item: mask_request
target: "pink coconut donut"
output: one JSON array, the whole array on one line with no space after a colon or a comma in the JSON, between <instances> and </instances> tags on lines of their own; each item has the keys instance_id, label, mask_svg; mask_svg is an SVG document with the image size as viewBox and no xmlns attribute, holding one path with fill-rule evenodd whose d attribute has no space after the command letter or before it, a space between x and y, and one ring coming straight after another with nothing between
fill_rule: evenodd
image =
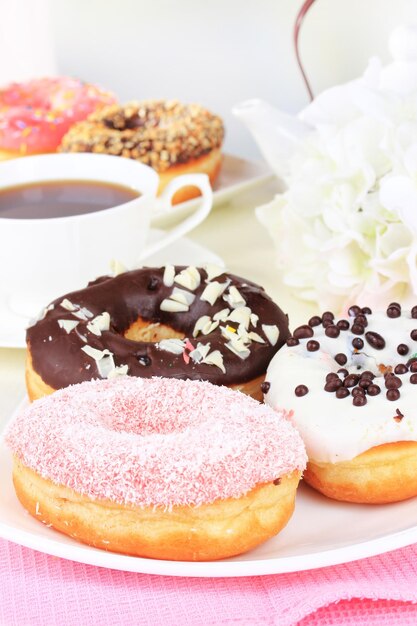
<instances>
[{"instance_id":1,"label":"pink coconut donut","mask_svg":"<svg viewBox=\"0 0 417 626\"><path fill-rule=\"evenodd\" d=\"M73 78L63 77L51 77L28 81L23 83L12 83L0 90L0 158L4 159L32 154L54 152L60 143L62 138L74 123L85 119L93 112L106 105L115 103L115 97L95 86Z\"/></svg>"},{"instance_id":2,"label":"pink coconut donut","mask_svg":"<svg viewBox=\"0 0 417 626\"><path fill-rule=\"evenodd\" d=\"M27 510L39 520L81 541L101 548L135 555L178 560L204 560L222 558L245 551L277 533L291 517L297 485L306 462L305 449L300 437L285 416L243 394L206 382L158 378L148 379L120 376L109 380L89 381L66 388L33 403L16 418L7 431L6 440L14 455L14 483L18 497Z\"/></svg>"}]
</instances>

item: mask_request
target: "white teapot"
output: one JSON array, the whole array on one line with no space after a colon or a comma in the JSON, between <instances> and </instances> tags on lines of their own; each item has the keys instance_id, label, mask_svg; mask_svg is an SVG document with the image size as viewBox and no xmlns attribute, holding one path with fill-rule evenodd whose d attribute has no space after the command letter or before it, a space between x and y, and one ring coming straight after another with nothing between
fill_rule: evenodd
<instances>
[{"instance_id":1,"label":"white teapot","mask_svg":"<svg viewBox=\"0 0 417 626\"><path fill-rule=\"evenodd\" d=\"M384 107L384 91L400 97L417 93L417 26L400 26L390 36L389 47L394 62L384 68L378 58L372 58L363 76L348 83L330 88L315 98L313 102L297 115L291 115L275 108L265 101L258 99L251 99L235 105L232 111L248 128L266 160L278 176L287 180L289 169L288 160L312 132L318 128L341 126L361 108L371 115L380 116Z\"/></svg>"},{"instance_id":2,"label":"white teapot","mask_svg":"<svg viewBox=\"0 0 417 626\"><path fill-rule=\"evenodd\" d=\"M378 306L390 300L416 301L417 291L417 25L396 28L389 43L393 61L384 67L379 59L373 58L360 78L325 91L296 116L285 114L259 100L251 100L236 106L234 112L248 126L270 166L286 184L287 189L267 205L258 208L257 215L275 242L278 262L285 281L301 298L315 302L322 308L330 307L339 311L354 300L360 304Z\"/></svg>"}]
</instances>

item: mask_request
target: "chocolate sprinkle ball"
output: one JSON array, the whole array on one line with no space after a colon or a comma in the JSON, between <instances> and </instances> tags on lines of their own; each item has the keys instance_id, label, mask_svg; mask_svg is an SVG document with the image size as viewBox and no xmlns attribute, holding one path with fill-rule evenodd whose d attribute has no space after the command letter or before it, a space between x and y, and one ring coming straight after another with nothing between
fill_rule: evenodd
<instances>
[{"instance_id":1,"label":"chocolate sprinkle ball","mask_svg":"<svg viewBox=\"0 0 417 626\"><path fill-rule=\"evenodd\" d=\"M269 392L271 385L271 383L267 381L264 381L261 385L261 390L263 394L267 394Z\"/></svg>"},{"instance_id":2,"label":"chocolate sprinkle ball","mask_svg":"<svg viewBox=\"0 0 417 626\"><path fill-rule=\"evenodd\" d=\"M307 394L308 393L308 389L307 386L303 385L298 385L295 389L295 394L297 397L301 397Z\"/></svg>"},{"instance_id":3,"label":"chocolate sprinkle ball","mask_svg":"<svg viewBox=\"0 0 417 626\"><path fill-rule=\"evenodd\" d=\"M388 330L386 334L378 328L377 320L381 318L381 313L372 314L370 307L354 305L349 308L350 321L346 319L337 319L332 312L328 311L310 318L308 324L299 326L287 342L289 346L297 344L307 353L317 353L321 363L321 350L326 358L332 356L335 364L334 371L328 371L324 376L322 389L326 392L326 397L332 396L341 400L351 397L353 406L358 407L366 405L371 399L381 395L381 391L385 388L385 397L390 402L399 400L404 386L417 385L417 353L405 362L401 359L412 351L406 340L417 341L417 329L410 324L410 319L417 319L417 304L409 313L403 312L399 303L391 302L383 313L389 319L383 323ZM404 332L404 342L392 345L389 330L392 323L408 327ZM306 382L295 387L295 394L300 397L313 390L307 378ZM401 338L401 334L396 330L396 337ZM343 346L346 351L337 351ZM328 369L333 369L330 360ZM333 341L335 348L333 352L331 348ZM400 409L395 413L398 419ZM404 376L409 373L409 377Z\"/></svg>"}]
</instances>

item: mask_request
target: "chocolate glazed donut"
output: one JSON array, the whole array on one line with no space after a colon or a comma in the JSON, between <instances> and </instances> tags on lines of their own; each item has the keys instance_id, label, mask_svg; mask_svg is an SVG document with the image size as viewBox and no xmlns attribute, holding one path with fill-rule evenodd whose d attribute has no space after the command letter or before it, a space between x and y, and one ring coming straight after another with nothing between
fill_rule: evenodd
<instances>
[{"instance_id":1,"label":"chocolate glazed donut","mask_svg":"<svg viewBox=\"0 0 417 626\"><path fill-rule=\"evenodd\" d=\"M122 374L149 378L155 376L197 380L202 379L220 385L226 384L261 400L261 385L270 359L289 337L288 318L259 285L225 272L223 268L211 265L204 268L167 266L163 268L148 268L127 272L114 277L101 277L83 289L58 298L45 309L43 317L27 330L28 353L26 375L29 397L35 399L69 385L97 378L109 378Z\"/></svg>"}]
</instances>

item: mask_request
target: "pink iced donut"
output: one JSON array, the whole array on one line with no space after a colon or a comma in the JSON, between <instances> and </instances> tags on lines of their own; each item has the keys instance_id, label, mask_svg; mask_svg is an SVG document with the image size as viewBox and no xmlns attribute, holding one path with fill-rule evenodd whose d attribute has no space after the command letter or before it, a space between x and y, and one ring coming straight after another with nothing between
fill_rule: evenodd
<instances>
[{"instance_id":1,"label":"pink iced donut","mask_svg":"<svg viewBox=\"0 0 417 626\"><path fill-rule=\"evenodd\" d=\"M57 149L63 136L75 122L86 119L91 113L104 106L115 102L115 97L93 85L69 77L53 77L33 80L23 83L13 83L0 90L0 158L9 158L31 154L53 152Z\"/></svg>"},{"instance_id":2,"label":"pink iced donut","mask_svg":"<svg viewBox=\"0 0 417 626\"><path fill-rule=\"evenodd\" d=\"M109 380L91 381L71 386L35 402L18 416L8 429L6 440L14 455L13 479L18 497L31 514L45 523L88 544L108 550L156 558L183 560L206 560L226 557L245 551L274 535L285 525L293 511L296 488L306 461L304 446L297 432L285 416L238 392L206 382L158 378L149 379L121 376Z\"/></svg>"}]
</instances>

